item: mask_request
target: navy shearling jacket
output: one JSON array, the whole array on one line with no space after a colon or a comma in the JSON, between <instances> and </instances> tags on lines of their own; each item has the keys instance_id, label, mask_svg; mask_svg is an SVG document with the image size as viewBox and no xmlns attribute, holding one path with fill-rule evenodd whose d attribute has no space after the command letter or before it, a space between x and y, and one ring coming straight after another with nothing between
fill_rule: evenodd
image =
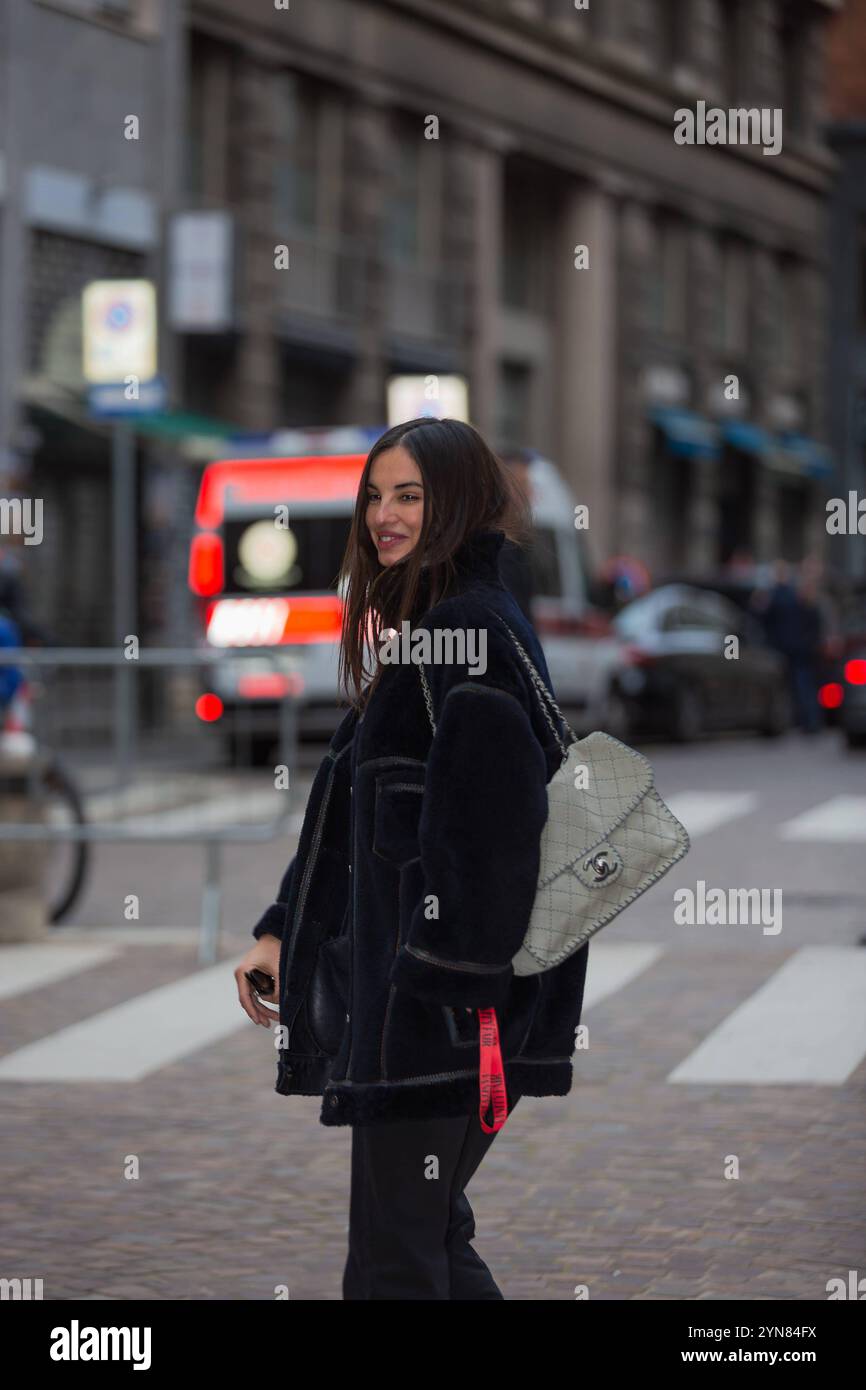
<instances>
[{"instance_id":1,"label":"navy shearling jacket","mask_svg":"<svg viewBox=\"0 0 866 1390\"><path fill-rule=\"evenodd\" d=\"M321 1123L334 1125L469 1114L478 1109L479 1065L478 1008L496 1008L509 1104L519 1095L561 1095L570 1091L575 1034L581 1013L589 944L560 965L537 976L516 977L510 965L526 931L538 881L541 833L547 816L546 786L563 757L522 659L492 610L508 623L549 687L550 677L537 636L499 577L500 530L478 530L457 550L458 586L411 627L435 630L486 629L486 671L472 675L468 664L426 663L436 726L434 738L416 663L389 665L361 717L350 708L333 736L313 782L298 845L276 897L253 930L282 938L279 974L280 1031L276 1091L321 1097Z\"/></svg>"}]
</instances>

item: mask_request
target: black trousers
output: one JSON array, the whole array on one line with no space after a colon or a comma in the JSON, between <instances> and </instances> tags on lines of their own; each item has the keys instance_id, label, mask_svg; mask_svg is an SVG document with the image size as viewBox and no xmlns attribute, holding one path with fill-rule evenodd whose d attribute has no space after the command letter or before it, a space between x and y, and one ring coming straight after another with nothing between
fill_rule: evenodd
<instances>
[{"instance_id":1,"label":"black trousers","mask_svg":"<svg viewBox=\"0 0 866 1390\"><path fill-rule=\"evenodd\" d=\"M496 1136L482 1131L477 1111L473 1115L457 1118L389 1122L353 1127L352 1142L349 1248L343 1279L343 1300L487 1300L504 1298L488 1268L470 1244L475 1234L474 1216L464 1190Z\"/></svg>"}]
</instances>

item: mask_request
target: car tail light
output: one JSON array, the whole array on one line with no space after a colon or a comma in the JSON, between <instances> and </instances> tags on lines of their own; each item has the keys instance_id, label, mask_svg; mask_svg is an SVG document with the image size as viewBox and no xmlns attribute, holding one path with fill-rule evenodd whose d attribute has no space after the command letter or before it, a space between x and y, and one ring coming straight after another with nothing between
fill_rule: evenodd
<instances>
[{"instance_id":1,"label":"car tail light","mask_svg":"<svg viewBox=\"0 0 866 1390\"><path fill-rule=\"evenodd\" d=\"M821 707L825 709L834 709L838 708L842 705L844 696L843 687L838 683L832 682L821 686L818 693L818 702Z\"/></svg>"},{"instance_id":2,"label":"car tail light","mask_svg":"<svg viewBox=\"0 0 866 1390\"><path fill-rule=\"evenodd\" d=\"M852 685L862 685L866 684L866 659L856 658L846 662L844 668L844 677L847 682Z\"/></svg>"},{"instance_id":3,"label":"car tail light","mask_svg":"<svg viewBox=\"0 0 866 1390\"><path fill-rule=\"evenodd\" d=\"M213 532L200 532L194 536L191 546L189 570L189 586L194 594L204 597L208 597L220 593L224 586L224 572L223 543L221 537Z\"/></svg>"},{"instance_id":4,"label":"car tail light","mask_svg":"<svg viewBox=\"0 0 866 1390\"><path fill-rule=\"evenodd\" d=\"M293 683L290 676L277 672L244 675L240 677L237 684L238 694L245 699L281 699L291 692Z\"/></svg>"},{"instance_id":5,"label":"car tail light","mask_svg":"<svg viewBox=\"0 0 866 1390\"><path fill-rule=\"evenodd\" d=\"M634 666L645 666L652 662L652 655L643 649L633 644L626 644L622 650L622 658L627 665Z\"/></svg>"},{"instance_id":6,"label":"car tail light","mask_svg":"<svg viewBox=\"0 0 866 1390\"><path fill-rule=\"evenodd\" d=\"M609 616L597 610L589 610L580 616L539 612L534 619L534 625L539 635L558 636L604 637L610 635L612 629Z\"/></svg>"}]
</instances>

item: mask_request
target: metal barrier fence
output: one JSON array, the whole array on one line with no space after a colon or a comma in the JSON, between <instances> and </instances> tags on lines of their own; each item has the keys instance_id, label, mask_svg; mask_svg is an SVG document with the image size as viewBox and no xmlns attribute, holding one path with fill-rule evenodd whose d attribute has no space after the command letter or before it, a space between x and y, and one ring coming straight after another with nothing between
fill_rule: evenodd
<instances>
[{"instance_id":1,"label":"metal barrier fence","mask_svg":"<svg viewBox=\"0 0 866 1390\"><path fill-rule=\"evenodd\" d=\"M113 816L109 823L54 825L43 821L0 823L0 843L196 843L205 848L198 954L200 964L215 962L221 921L221 856L226 843L265 843L288 833L294 807L293 775L297 767L297 701L286 678L285 654L273 649L142 649L133 661L117 649L29 648L0 651L0 665L40 673L36 683L26 674L37 754L20 762L0 756L0 784L16 771L26 784L28 797L38 806L43 784L40 771L47 757L58 756L88 782L83 799L115 794L119 799L136 789L134 774L141 751L146 755L143 771L160 774L160 789L170 793L182 762L185 775L239 774L249 768L230 759L272 736L276 766L287 770L281 813L263 822L234 821L226 824L160 827ZM217 681L201 681L201 673L225 674L227 668L260 672L265 666L286 685L285 692L264 703L239 702L216 723L207 723L195 714L196 691L204 695ZM100 779L105 765L98 760L111 748L115 775L107 783Z\"/></svg>"}]
</instances>

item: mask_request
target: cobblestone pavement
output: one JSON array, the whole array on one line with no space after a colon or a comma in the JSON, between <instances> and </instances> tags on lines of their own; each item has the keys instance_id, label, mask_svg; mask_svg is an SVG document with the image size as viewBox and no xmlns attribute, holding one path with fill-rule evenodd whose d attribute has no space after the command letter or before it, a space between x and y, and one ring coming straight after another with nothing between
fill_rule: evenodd
<instances>
[{"instance_id":1,"label":"cobblestone pavement","mask_svg":"<svg viewBox=\"0 0 866 1390\"><path fill-rule=\"evenodd\" d=\"M776 746L737 740L689 750L651 750L661 794L716 796L693 816L719 822L696 836L688 858L590 946L589 986L608 980L584 1011L590 1047L575 1054L575 1084L568 1098L522 1099L469 1188L478 1227L476 1244L509 1299L572 1299L583 1284L592 1299L825 1299L828 1278L866 1272L866 1068L855 1019L844 1016L828 1051L852 1056L849 1073L830 1082L671 1081L669 1076L764 986L778 988L785 966L817 945L859 970L866 919L864 840L840 838L838 815L829 810L810 837L791 839L794 818L843 796L862 796L863 760L847 759L829 737L814 745L793 737ZM241 1017L238 1028L131 1082L51 1079L51 1050L44 1080L1 1080L3 1185L0 1277L43 1278L45 1299L270 1299L285 1284L292 1299L339 1299L346 1238L350 1131L320 1126L317 1099L276 1096L272 1039ZM82 920L119 928L123 893L142 891L140 929L97 961L35 989L10 990L0 1004L0 1066L33 1042L56 1037L58 1067L76 1043L65 1028L198 972L194 936L142 941L141 926L167 919L175 893L175 925L194 923L195 877L187 849L119 850L103 857ZM718 886L780 886L785 894L784 930L771 936L755 926L681 927L673 924L672 893L700 878ZM269 899L288 850L267 845L228 855L229 914L220 957L231 962L247 947L249 926ZM805 1074L826 1050L826 1001L804 1007L798 1042ZM617 953L629 943L647 948L646 963L610 983ZM72 949L104 938L77 929L51 936ZM783 1012L767 1012L768 1039L786 1023ZM124 1176L134 1158L139 1177ZM740 1176L725 1176L736 1159Z\"/></svg>"}]
</instances>

